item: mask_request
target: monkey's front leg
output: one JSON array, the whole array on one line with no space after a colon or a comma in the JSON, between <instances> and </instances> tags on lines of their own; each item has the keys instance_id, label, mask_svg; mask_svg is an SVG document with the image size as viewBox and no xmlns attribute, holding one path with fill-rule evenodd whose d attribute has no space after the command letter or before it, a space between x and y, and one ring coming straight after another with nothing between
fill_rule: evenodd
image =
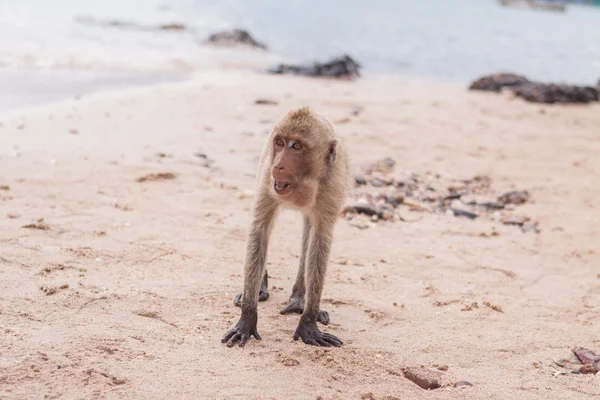
<instances>
[{"instance_id":1,"label":"monkey's front leg","mask_svg":"<svg viewBox=\"0 0 600 400\"><path fill-rule=\"evenodd\" d=\"M301 314L304 312L306 287L305 280L305 273L311 227L309 217L304 215L304 225L303 232L301 253L297 276L288 305L279 312L283 315L293 313ZM329 324L330 320L328 312L320 309L317 320L324 325Z\"/></svg>"},{"instance_id":2,"label":"monkey's front leg","mask_svg":"<svg viewBox=\"0 0 600 400\"><path fill-rule=\"evenodd\" d=\"M229 348L239 341L240 348L244 345L251 336L254 336L257 340L261 339L257 329L257 322L258 318L257 307L261 282L264 273L268 244L272 223L276 210L276 204L272 204L267 196L261 199L257 204L252 225L250 229L247 241L244 269L244 287L241 307L242 313L238 323L221 338L222 343L226 343Z\"/></svg>"},{"instance_id":3,"label":"monkey's front leg","mask_svg":"<svg viewBox=\"0 0 600 400\"><path fill-rule=\"evenodd\" d=\"M320 310L320 301L325 278L328 260L331 246L333 227L335 223L335 219L328 221L325 219L314 224L311 229L308 259L306 265L306 302L303 313L293 337L295 341L302 337L304 343L312 345L328 347L332 346L339 347L344 343L334 335L319 330L317 326Z\"/></svg>"}]
</instances>

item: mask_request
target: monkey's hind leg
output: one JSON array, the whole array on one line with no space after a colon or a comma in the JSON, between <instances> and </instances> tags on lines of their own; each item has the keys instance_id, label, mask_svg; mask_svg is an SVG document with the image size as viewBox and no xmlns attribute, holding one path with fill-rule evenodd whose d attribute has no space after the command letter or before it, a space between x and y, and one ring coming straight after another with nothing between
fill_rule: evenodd
<instances>
[{"instance_id":1,"label":"monkey's hind leg","mask_svg":"<svg viewBox=\"0 0 600 400\"><path fill-rule=\"evenodd\" d=\"M310 222L308 217L304 215L304 223L301 254L299 266L296 281L293 287L288 306L281 310L279 314L289 314L293 313L300 314L304 313L306 285L305 284L305 278L306 260L308 248L310 231ZM329 315L327 311L319 310L317 321L324 325L328 325L330 321Z\"/></svg>"},{"instance_id":2,"label":"monkey's hind leg","mask_svg":"<svg viewBox=\"0 0 600 400\"><path fill-rule=\"evenodd\" d=\"M265 301L269 298L268 285L268 273L266 269L264 275L261 285L261 287L259 293L259 300L260 302ZM234 305L238 307L242 307L241 306L243 295L241 292L234 297Z\"/></svg>"},{"instance_id":3,"label":"monkey's hind leg","mask_svg":"<svg viewBox=\"0 0 600 400\"><path fill-rule=\"evenodd\" d=\"M330 220L316 222L321 226L315 226L313 220L310 235L308 255L305 274L306 286L306 301L303 312L298 325L293 336L294 340L302 339L304 343L317 346L330 347L340 347L343 343L340 339L330 333L322 332L318 329L317 324L320 303L331 245L333 225L334 226L336 215Z\"/></svg>"}]
</instances>

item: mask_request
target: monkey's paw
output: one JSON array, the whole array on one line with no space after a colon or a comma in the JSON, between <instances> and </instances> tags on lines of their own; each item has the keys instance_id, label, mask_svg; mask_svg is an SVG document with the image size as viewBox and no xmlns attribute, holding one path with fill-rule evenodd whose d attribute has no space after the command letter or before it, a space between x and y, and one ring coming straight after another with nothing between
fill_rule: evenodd
<instances>
[{"instance_id":1,"label":"monkey's paw","mask_svg":"<svg viewBox=\"0 0 600 400\"><path fill-rule=\"evenodd\" d=\"M259 293L259 300L260 302L265 301L269 298L269 292L261 289ZM241 293L237 294L234 298L234 305L238 307L241 307L242 300L243 294Z\"/></svg>"},{"instance_id":2,"label":"monkey's paw","mask_svg":"<svg viewBox=\"0 0 600 400\"><path fill-rule=\"evenodd\" d=\"M254 336L256 340L261 340L261 338L257 331L257 316L253 318L248 318L243 315L242 316L236 325L224 335L222 336L221 341L222 343L226 343L228 347L232 347L235 343L239 341L239 346L243 347L247 341L251 336Z\"/></svg>"},{"instance_id":3,"label":"monkey's paw","mask_svg":"<svg viewBox=\"0 0 600 400\"><path fill-rule=\"evenodd\" d=\"M319 331L315 323L306 323L301 321L298 326L294 334L293 339L297 341L300 337L304 343L311 345L325 347L339 347L344 344L340 339L333 335L328 333Z\"/></svg>"},{"instance_id":4,"label":"monkey's paw","mask_svg":"<svg viewBox=\"0 0 600 400\"><path fill-rule=\"evenodd\" d=\"M292 313L302 314L304 311L304 297L299 298L294 298L290 299L290 302L287 307L286 307L280 311L280 314L284 315ZM327 311L320 310L318 314L317 321L324 325L328 325L330 321L329 315Z\"/></svg>"}]
</instances>

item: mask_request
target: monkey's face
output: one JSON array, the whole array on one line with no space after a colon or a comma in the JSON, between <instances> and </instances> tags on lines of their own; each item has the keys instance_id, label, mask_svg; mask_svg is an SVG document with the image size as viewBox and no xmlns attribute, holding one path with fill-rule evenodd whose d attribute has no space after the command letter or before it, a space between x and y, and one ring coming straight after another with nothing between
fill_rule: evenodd
<instances>
[{"instance_id":1,"label":"monkey's face","mask_svg":"<svg viewBox=\"0 0 600 400\"><path fill-rule=\"evenodd\" d=\"M273 160L271 170L271 174L273 190L278 197L283 199L287 198L304 187L304 182L310 175L310 149L307 145L301 138L293 137L285 137L281 135L275 135L273 142Z\"/></svg>"}]
</instances>

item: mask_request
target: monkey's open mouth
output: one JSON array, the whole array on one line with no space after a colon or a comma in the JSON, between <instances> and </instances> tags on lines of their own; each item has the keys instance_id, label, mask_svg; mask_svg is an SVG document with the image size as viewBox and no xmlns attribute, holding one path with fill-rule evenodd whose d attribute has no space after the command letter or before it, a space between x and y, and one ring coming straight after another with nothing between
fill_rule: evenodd
<instances>
[{"instance_id":1,"label":"monkey's open mouth","mask_svg":"<svg viewBox=\"0 0 600 400\"><path fill-rule=\"evenodd\" d=\"M274 191L279 195L284 195L288 194L291 190L292 189L291 185L287 182L283 181L274 181Z\"/></svg>"}]
</instances>

